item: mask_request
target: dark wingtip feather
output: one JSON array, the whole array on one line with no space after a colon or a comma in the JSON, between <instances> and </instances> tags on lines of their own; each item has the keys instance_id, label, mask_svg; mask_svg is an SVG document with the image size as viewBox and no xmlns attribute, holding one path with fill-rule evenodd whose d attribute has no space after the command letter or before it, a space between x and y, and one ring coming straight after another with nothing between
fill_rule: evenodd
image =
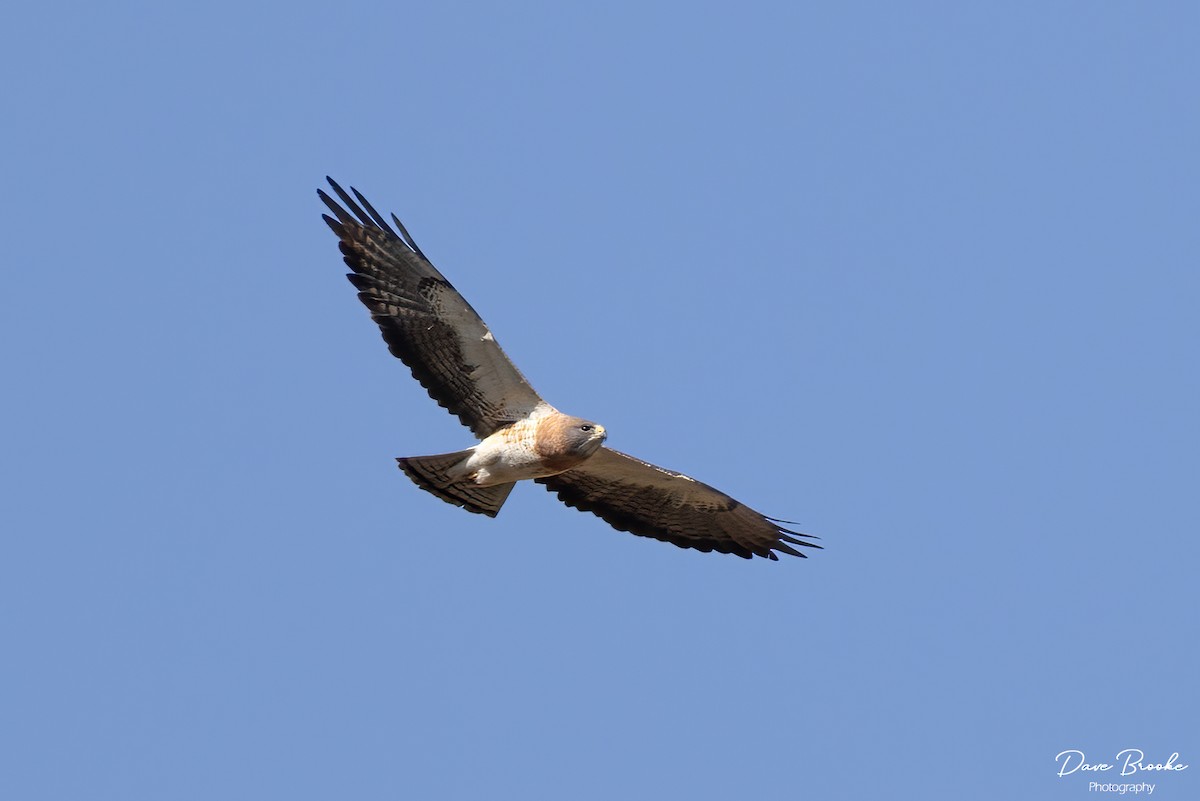
<instances>
[{"instance_id":1,"label":"dark wingtip feather","mask_svg":"<svg viewBox=\"0 0 1200 801\"><path fill-rule=\"evenodd\" d=\"M778 524L783 522L787 522L796 525L790 521L784 521L765 516L762 517L776 525L777 532L782 540L806 547L819 549L823 549L823 546L805 540L821 539L816 535L801 532L786 528ZM797 537L806 539L796 539Z\"/></svg>"},{"instance_id":2,"label":"dark wingtip feather","mask_svg":"<svg viewBox=\"0 0 1200 801\"><path fill-rule=\"evenodd\" d=\"M362 193L352 186L349 193L331 177L326 176L327 181L344 206L338 203L321 189L317 190L319 196L343 224L356 223L383 231L401 241L416 254L427 261L428 259L396 215L390 215L395 228L390 225L384 216L378 212Z\"/></svg>"},{"instance_id":3,"label":"dark wingtip feather","mask_svg":"<svg viewBox=\"0 0 1200 801\"><path fill-rule=\"evenodd\" d=\"M402 240L419 256L427 261L428 259L396 215L392 213L392 218L400 232Z\"/></svg>"},{"instance_id":4,"label":"dark wingtip feather","mask_svg":"<svg viewBox=\"0 0 1200 801\"><path fill-rule=\"evenodd\" d=\"M340 238L344 235L345 228L343 224L326 214L322 214L322 218L331 230Z\"/></svg>"},{"instance_id":5,"label":"dark wingtip feather","mask_svg":"<svg viewBox=\"0 0 1200 801\"><path fill-rule=\"evenodd\" d=\"M354 222L353 218L341 206L322 190L318 189L317 191L320 198L335 216L340 223L345 224ZM323 216L328 220L327 216Z\"/></svg>"},{"instance_id":6,"label":"dark wingtip feather","mask_svg":"<svg viewBox=\"0 0 1200 801\"><path fill-rule=\"evenodd\" d=\"M810 542L791 536L792 532L780 532L779 536L780 540L804 547L822 550L823 546L816 543ZM811 536L809 535L801 535L804 536Z\"/></svg>"},{"instance_id":7,"label":"dark wingtip feather","mask_svg":"<svg viewBox=\"0 0 1200 801\"><path fill-rule=\"evenodd\" d=\"M362 225L373 226L374 221L371 218L340 185L327 176L327 180L346 208L356 216Z\"/></svg>"},{"instance_id":8,"label":"dark wingtip feather","mask_svg":"<svg viewBox=\"0 0 1200 801\"><path fill-rule=\"evenodd\" d=\"M351 190L357 199L367 211L371 218L379 228L386 231L396 237L396 233L385 220L356 188L351 187Z\"/></svg>"},{"instance_id":9,"label":"dark wingtip feather","mask_svg":"<svg viewBox=\"0 0 1200 801\"><path fill-rule=\"evenodd\" d=\"M807 558L806 554L798 551L782 539L771 546L773 549L786 554L802 558Z\"/></svg>"}]
</instances>

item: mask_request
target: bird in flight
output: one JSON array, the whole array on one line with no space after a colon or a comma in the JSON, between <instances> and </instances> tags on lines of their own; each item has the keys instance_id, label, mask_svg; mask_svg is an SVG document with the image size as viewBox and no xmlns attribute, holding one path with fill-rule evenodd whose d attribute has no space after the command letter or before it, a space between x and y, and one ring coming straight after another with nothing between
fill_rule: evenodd
<instances>
[{"instance_id":1,"label":"bird in flight","mask_svg":"<svg viewBox=\"0 0 1200 801\"><path fill-rule=\"evenodd\" d=\"M390 223L352 186L353 197L330 178L326 178L340 203L319 188L317 193L333 215L322 217L338 238L351 283L376 322L391 353L406 365L432 398L461 420L481 442L471 447L447 454L398 458L399 467L417 486L466 511L496 517L517 481L531 479L544 485L567 505L599 516L615 529L693 549L777 560L776 552L804 557L795 546L819 548L808 535L782 527L783 521L764 516L711 486L604 446L607 435L604 425L560 412L541 397L508 358L481 317L430 262L394 214Z\"/></svg>"}]
</instances>

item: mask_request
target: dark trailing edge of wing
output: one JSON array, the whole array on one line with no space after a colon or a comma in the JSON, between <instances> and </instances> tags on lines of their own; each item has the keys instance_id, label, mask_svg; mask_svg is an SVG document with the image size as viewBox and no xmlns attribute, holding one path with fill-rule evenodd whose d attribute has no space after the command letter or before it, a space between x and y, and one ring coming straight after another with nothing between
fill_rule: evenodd
<instances>
[{"instance_id":1,"label":"dark trailing edge of wing","mask_svg":"<svg viewBox=\"0 0 1200 801\"><path fill-rule=\"evenodd\" d=\"M564 480L569 474L533 479L542 484L567 506L596 515L617 530L673 544L681 548L735 555L747 559L757 556L778 561L775 551L806 559L807 555L790 545L821 549L821 545L798 538L816 539L815 535L807 534L782 527L779 520L754 513L757 517L769 524L777 538L772 544L755 547L749 546L730 539L677 535L651 523L636 513L599 498L590 497L589 492ZM730 497L732 504L728 512L741 505Z\"/></svg>"},{"instance_id":2,"label":"dark trailing edge of wing","mask_svg":"<svg viewBox=\"0 0 1200 801\"><path fill-rule=\"evenodd\" d=\"M435 283L453 291L452 285L433 267L399 220L392 214L394 227L352 186L352 196L331 178L326 178L341 204L319 188L318 195L333 214L321 216L339 239L339 247L351 272L347 276L380 329L389 351L411 369L412 375L438 404L449 411L481 438L496 429L486 410L486 399L481 397L459 366L465 363L456 330L430 306L424 288ZM455 290L463 309L478 316Z\"/></svg>"}]
</instances>

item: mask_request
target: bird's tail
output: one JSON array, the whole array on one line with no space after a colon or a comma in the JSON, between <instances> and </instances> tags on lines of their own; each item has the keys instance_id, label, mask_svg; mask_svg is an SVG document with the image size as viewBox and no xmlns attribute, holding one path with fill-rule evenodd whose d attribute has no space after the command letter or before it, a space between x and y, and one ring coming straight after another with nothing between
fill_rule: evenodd
<instances>
[{"instance_id":1,"label":"bird's tail","mask_svg":"<svg viewBox=\"0 0 1200 801\"><path fill-rule=\"evenodd\" d=\"M469 449L453 453L416 457L401 457L397 459L400 469L421 488L454 505L462 507L471 512L495 517L506 500L515 483L510 483L492 486L478 486L468 477L454 469L470 457L473 451Z\"/></svg>"}]
</instances>

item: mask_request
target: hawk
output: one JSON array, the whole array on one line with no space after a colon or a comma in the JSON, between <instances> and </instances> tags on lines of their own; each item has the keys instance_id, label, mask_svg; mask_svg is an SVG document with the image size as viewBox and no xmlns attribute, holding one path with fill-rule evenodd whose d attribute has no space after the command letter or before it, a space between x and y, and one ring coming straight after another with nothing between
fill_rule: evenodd
<instances>
[{"instance_id":1,"label":"hawk","mask_svg":"<svg viewBox=\"0 0 1200 801\"><path fill-rule=\"evenodd\" d=\"M351 283L376 322L391 353L405 363L430 396L467 426L480 442L472 447L446 454L397 458L399 467L417 486L466 511L496 517L517 481L529 479L544 485L566 505L597 515L618 530L701 551L777 559L776 552L804 557L794 546L817 548L810 536L780 526L784 521L764 516L718 490L691 477L665 469L604 446L607 435L604 425L560 412L541 397L508 358L481 317L430 262L394 214L389 224L353 186L353 197L331 179L327 179L340 204L319 188L317 193L333 215L322 217L338 238Z\"/></svg>"}]
</instances>

